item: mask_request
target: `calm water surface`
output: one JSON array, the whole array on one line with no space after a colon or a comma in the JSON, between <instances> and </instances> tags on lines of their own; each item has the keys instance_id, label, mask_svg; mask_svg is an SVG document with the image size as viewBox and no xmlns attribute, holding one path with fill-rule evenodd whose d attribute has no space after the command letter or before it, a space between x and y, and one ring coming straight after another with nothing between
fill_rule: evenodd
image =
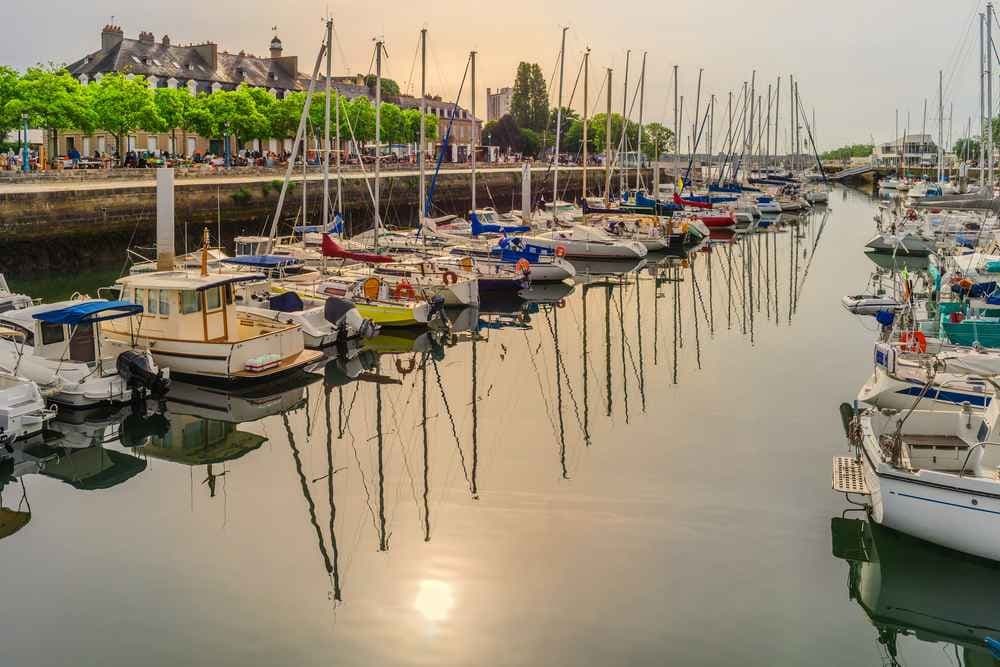
<instances>
[{"instance_id":1,"label":"calm water surface","mask_svg":"<svg viewBox=\"0 0 1000 667\"><path fill-rule=\"evenodd\" d=\"M839 307L840 296L863 286L873 266L860 250L872 231L870 198L840 189L824 211L682 259L662 260L622 275L582 277L574 287L540 289L530 301L453 314L456 330L446 338L393 332L328 363L325 372L240 394L176 384L159 420L126 419L126 414L63 414L59 456L5 483L2 493L4 594L0 610L0 664L6 665L732 665L993 665L977 638L1000 626L1000 608L988 596L1000 582L998 569L867 527L830 488L830 458L847 451L837 407L854 396L869 369L873 331ZM35 291L59 297L59 283Z\"/></svg>"}]
</instances>

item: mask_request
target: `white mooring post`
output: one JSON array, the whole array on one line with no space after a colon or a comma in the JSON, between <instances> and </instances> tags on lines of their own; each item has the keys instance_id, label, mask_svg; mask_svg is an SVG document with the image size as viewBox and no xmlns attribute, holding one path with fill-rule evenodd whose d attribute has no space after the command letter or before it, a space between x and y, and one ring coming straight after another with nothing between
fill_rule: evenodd
<instances>
[{"instance_id":1,"label":"white mooring post","mask_svg":"<svg viewBox=\"0 0 1000 667\"><path fill-rule=\"evenodd\" d=\"M174 188L174 169L165 167L156 169L156 227L157 271L173 270L175 266L175 211Z\"/></svg>"}]
</instances>

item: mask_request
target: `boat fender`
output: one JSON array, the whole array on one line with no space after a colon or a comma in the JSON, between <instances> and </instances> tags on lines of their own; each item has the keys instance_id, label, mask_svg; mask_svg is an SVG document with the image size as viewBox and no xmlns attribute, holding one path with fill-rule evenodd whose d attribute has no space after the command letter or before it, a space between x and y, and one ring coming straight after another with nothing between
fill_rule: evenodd
<instances>
[{"instance_id":1,"label":"boat fender","mask_svg":"<svg viewBox=\"0 0 1000 667\"><path fill-rule=\"evenodd\" d=\"M455 285L458 281L458 275L454 271L448 270L443 273L442 278L444 285Z\"/></svg>"},{"instance_id":2,"label":"boat fender","mask_svg":"<svg viewBox=\"0 0 1000 667\"><path fill-rule=\"evenodd\" d=\"M566 247L561 245L557 245L555 251L555 255L560 258L566 257Z\"/></svg>"},{"instance_id":3,"label":"boat fender","mask_svg":"<svg viewBox=\"0 0 1000 667\"><path fill-rule=\"evenodd\" d=\"M878 310L875 315L876 320L882 327L891 327L895 318L894 312L887 310Z\"/></svg>"},{"instance_id":4,"label":"boat fender","mask_svg":"<svg viewBox=\"0 0 1000 667\"><path fill-rule=\"evenodd\" d=\"M560 299L556 302L556 306L561 309L565 307L566 305L566 300L564 299Z\"/></svg>"},{"instance_id":5,"label":"boat fender","mask_svg":"<svg viewBox=\"0 0 1000 667\"><path fill-rule=\"evenodd\" d=\"M964 319L964 314L959 311L955 311L949 314L949 321L954 324L960 324Z\"/></svg>"}]
</instances>

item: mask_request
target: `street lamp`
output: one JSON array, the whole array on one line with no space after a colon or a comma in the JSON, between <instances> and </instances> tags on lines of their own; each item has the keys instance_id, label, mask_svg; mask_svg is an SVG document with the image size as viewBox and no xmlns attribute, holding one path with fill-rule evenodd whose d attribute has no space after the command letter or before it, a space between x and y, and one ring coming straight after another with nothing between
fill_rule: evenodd
<instances>
[{"instance_id":1,"label":"street lamp","mask_svg":"<svg viewBox=\"0 0 1000 667\"><path fill-rule=\"evenodd\" d=\"M22 158L22 170L25 174L30 172L30 161L29 140L28 136L29 126L28 127L29 115L23 112L21 116L23 127Z\"/></svg>"},{"instance_id":2,"label":"street lamp","mask_svg":"<svg viewBox=\"0 0 1000 667\"><path fill-rule=\"evenodd\" d=\"M230 129L228 121L224 127L224 163L226 168L230 168L232 166L231 161L230 136Z\"/></svg>"}]
</instances>

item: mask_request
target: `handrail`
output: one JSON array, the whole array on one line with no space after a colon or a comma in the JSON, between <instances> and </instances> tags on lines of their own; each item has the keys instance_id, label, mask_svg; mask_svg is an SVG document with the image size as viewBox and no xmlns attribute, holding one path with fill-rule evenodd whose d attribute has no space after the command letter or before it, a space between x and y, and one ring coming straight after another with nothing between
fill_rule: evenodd
<instances>
[{"instance_id":1,"label":"handrail","mask_svg":"<svg viewBox=\"0 0 1000 667\"><path fill-rule=\"evenodd\" d=\"M963 463L963 466L960 472L959 478L964 478L964 474L970 457L973 452L974 451L979 448L985 448L986 445L1000 445L1000 443L994 442L980 441L970 448Z\"/></svg>"}]
</instances>

